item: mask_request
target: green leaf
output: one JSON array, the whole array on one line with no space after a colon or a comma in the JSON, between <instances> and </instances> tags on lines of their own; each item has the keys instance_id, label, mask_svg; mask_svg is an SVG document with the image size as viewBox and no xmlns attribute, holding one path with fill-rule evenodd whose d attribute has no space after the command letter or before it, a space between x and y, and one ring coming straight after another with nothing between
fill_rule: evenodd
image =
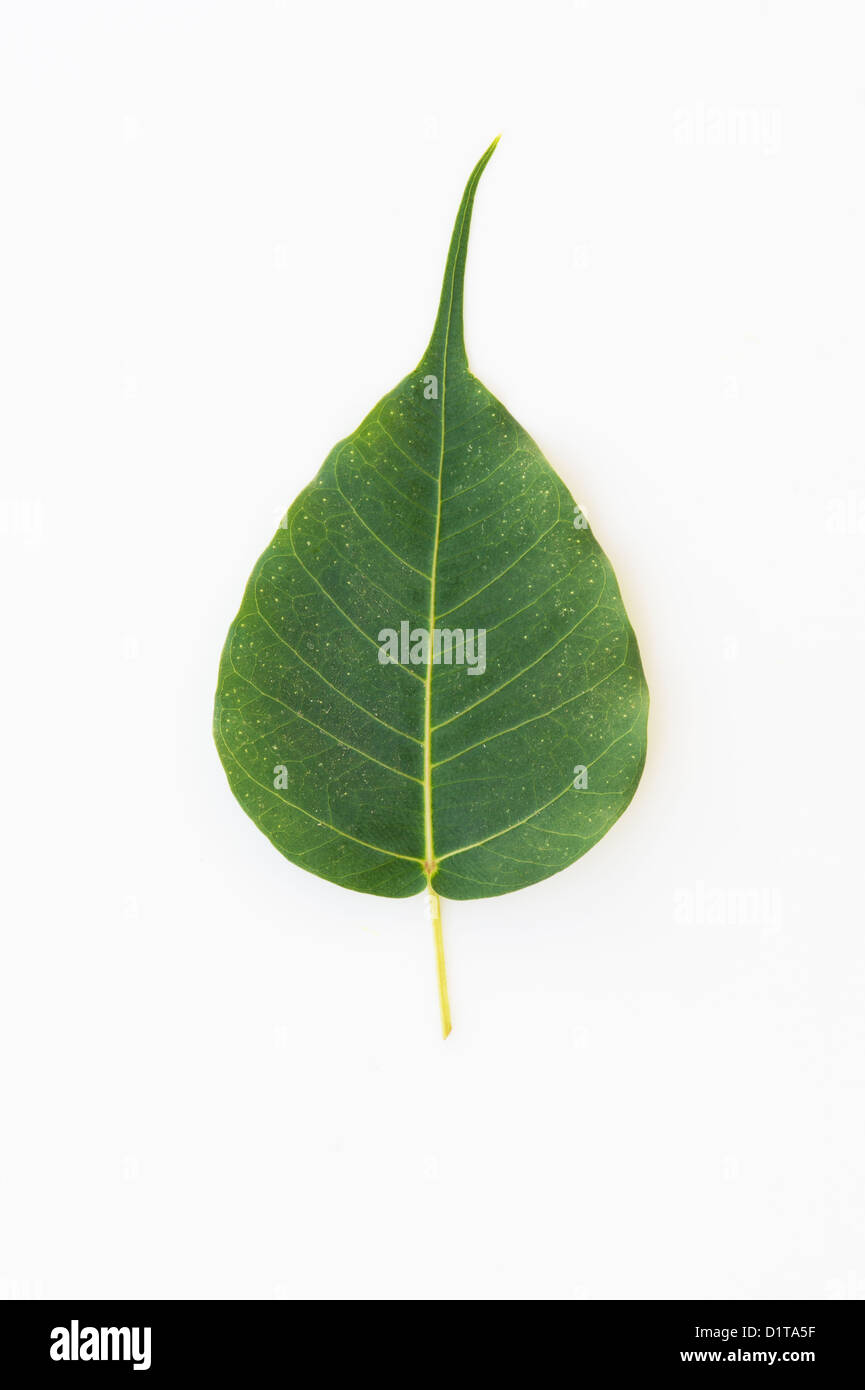
<instances>
[{"instance_id":1,"label":"green leaf","mask_svg":"<svg viewBox=\"0 0 865 1390\"><path fill-rule=\"evenodd\" d=\"M648 695L636 641L610 565L565 486L526 432L468 369L463 337L463 287L470 221L476 188L495 141L471 174L457 215L433 334L418 367L380 401L352 435L335 446L311 484L296 499L253 571L223 652L215 706L215 740L233 791L248 814L287 858L321 876L351 889L392 897L412 896L426 887L457 900L502 894L530 885L568 866L603 836L633 797L645 759Z\"/></svg>"}]
</instances>

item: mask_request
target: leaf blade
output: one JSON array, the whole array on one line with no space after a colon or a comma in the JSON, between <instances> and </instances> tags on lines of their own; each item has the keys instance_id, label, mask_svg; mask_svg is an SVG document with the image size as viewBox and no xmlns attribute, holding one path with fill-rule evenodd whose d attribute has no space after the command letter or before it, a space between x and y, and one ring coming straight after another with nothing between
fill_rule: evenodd
<instances>
[{"instance_id":1,"label":"leaf blade","mask_svg":"<svg viewBox=\"0 0 865 1390\"><path fill-rule=\"evenodd\" d=\"M256 565L223 652L215 711L217 742L233 791L255 821L287 858L341 885L388 896L410 896L434 881L436 893L456 898L497 895L538 881L575 861L608 830L632 798L644 764L648 694L638 651L611 566L587 525L576 528L574 499L529 435L467 368L462 304L468 237L475 192L496 140L469 177L452 234L435 326L421 361L330 454ZM489 646L483 672L433 661L433 637L444 625L465 633L484 631ZM380 663L381 633L402 626L427 636L428 654L422 665ZM572 783L574 765L585 767L590 784L578 790ZM282 767L280 787L269 774Z\"/></svg>"}]
</instances>

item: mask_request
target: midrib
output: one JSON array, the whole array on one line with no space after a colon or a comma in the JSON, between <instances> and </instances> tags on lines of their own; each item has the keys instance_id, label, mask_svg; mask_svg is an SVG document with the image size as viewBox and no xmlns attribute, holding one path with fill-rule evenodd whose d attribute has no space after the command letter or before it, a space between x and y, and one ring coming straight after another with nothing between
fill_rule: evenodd
<instances>
[{"instance_id":1,"label":"midrib","mask_svg":"<svg viewBox=\"0 0 865 1390\"><path fill-rule=\"evenodd\" d=\"M442 479L445 442L445 423L447 356L453 295L453 276L452 279L442 359L441 424L440 455L437 486L436 522L432 563L430 577L430 600L428 626L428 656L425 689L423 748L424 758L425 871L430 881L436 869L432 815L432 781L431 712L434 636L436 617L436 592L437 570L442 504Z\"/></svg>"},{"instance_id":2,"label":"midrib","mask_svg":"<svg viewBox=\"0 0 865 1390\"><path fill-rule=\"evenodd\" d=\"M436 523L430 581L430 600L428 630L428 657L425 687L424 732L423 738L424 760L425 871L429 882L437 868L435 857L432 812L432 787L431 712L436 596L437 569L442 507L442 481L446 431L446 388L449 341L457 269L466 216L471 205L470 198L463 212L451 272L447 314L442 353L441 378L441 412L440 455L437 484Z\"/></svg>"}]
</instances>

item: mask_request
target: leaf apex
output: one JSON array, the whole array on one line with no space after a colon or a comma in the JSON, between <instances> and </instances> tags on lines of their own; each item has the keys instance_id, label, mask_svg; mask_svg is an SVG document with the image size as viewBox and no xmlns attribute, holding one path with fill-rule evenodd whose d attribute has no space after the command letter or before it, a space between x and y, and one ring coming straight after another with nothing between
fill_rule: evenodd
<instances>
[{"instance_id":1,"label":"leaf apex","mask_svg":"<svg viewBox=\"0 0 865 1390\"><path fill-rule=\"evenodd\" d=\"M445 371L449 362L456 361L467 367L463 325L463 295L467 248L474 200L480 178L502 136L498 134L478 161L469 176L457 214L449 248L437 317L425 358L440 358L441 371Z\"/></svg>"}]
</instances>

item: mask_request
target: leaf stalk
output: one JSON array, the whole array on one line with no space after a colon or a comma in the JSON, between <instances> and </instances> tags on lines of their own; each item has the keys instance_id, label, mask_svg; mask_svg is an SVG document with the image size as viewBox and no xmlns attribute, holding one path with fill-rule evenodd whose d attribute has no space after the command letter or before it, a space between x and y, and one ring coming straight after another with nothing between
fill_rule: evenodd
<instances>
[{"instance_id":1,"label":"leaf stalk","mask_svg":"<svg viewBox=\"0 0 865 1390\"><path fill-rule=\"evenodd\" d=\"M447 1039L452 1029L448 991L443 937L440 899L428 879L427 889L434 934L437 968L438 985L443 1039Z\"/></svg>"}]
</instances>

